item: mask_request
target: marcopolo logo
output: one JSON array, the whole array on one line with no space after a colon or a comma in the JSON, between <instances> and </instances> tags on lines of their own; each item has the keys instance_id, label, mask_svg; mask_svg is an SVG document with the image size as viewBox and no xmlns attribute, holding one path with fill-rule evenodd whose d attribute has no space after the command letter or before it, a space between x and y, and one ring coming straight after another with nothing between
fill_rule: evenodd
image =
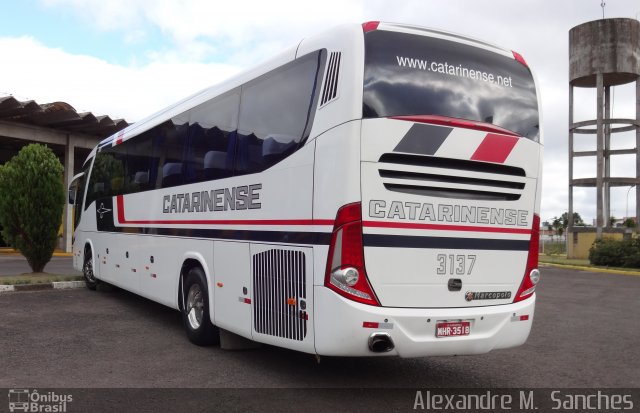
<instances>
[{"instance_id":1,"label":"marcopolo logo","mask_svg":"<svg viewBox=\"0 0 640 413\"><path fill-rule=\"evenodd\" d=\"M511 291L485 292L473 292L469 291L465 293L465 300L470 302L474 300L492 300L511 299Z\"/></svg>"},{"instance_id":2,"label":"marcopolo logo","mask_svg":"<svg viewBox=\"0 0 640 413\"><path fill-rule=\"evenodd\" d=\"M71 394L62 394L50 391L39 393L37 389L32 390L26 389L12 389L8 391L9 407L10 412L55 412L57 413L66 412L69 404L74 400Z\"/></svg>"}]
</instances>

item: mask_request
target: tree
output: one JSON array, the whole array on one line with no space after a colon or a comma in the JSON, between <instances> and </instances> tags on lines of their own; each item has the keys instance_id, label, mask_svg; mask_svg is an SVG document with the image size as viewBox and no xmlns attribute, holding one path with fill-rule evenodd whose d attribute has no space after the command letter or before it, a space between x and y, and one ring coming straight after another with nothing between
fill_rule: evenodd
<instances>
[{"instance_id":1,"label":"tree","mask_svg":"<svg viewBox=\"0 0 640 413\"><path fill-rule=\"evenodd\" d=\"M8 162L0 167L0 225L3 229L2 235L6 242L25 256L33 272L41 272L49 261L54 251L66 196L62 180L63 166L50 149L41 144L31 144L22 148L19 153Z\"/></svg>"},{"instance_id":2,"label":"tree","mask_svg":"<svg viewBox=\"0 0 640 413\"><path fill-rule=\"evenodd\" d=\"M584 226L585 224L579 213L575 212L573 214L573 225L576 226ZM564 228L565 230L568 226L568 212L564 212L561 217L563 230Z\"/></svg>"},{"instance_id":3,"label":"tree","mask_svg":"<svg viewBox=\"0 0 640 413\"><path fill-rule=\"evenodd\" d=\"M632 218L628 218L624 221L623 225L624 227L629 228L634 228L636 225L635 220Z\"/></svg>"},{"instance_id":4,"label":"tree","mask_svg":"<svg viewBox=\"0 0 640 413\"><path fill-rule=\"evenodd\" d=\"M552 220L552 224L551 224L557 236L560 237L563 235L564 228L562 219L556 216Z\"/></svg>"}]
</instances>

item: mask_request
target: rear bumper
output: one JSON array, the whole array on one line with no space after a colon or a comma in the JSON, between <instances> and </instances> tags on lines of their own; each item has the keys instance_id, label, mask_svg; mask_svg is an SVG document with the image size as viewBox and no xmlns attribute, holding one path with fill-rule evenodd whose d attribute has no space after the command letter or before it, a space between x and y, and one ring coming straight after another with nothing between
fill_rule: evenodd
<instances>
[{"instance_id":1,"label":"rear bumper","mask_svg":"<svg viewBox=\"0 0 640 413\"><path fill-rule=\"evenodd\" d=\"M426 308L394 308L369 306L348 300L322 286L314 286L315 309L314 313L315 345L317 354L329 356L384 356L417 357L441 355L460 355L481 354L496 349L507 348L522 345L528 338L533 320L535 304L535 296L521 302L513 304L481 307L436 309ZM467 320L471 322L471 332L469 336L437 338L435 334L436 322L446 320ZM367 342L372 333L387 333L392 339L395 345L394 349L385 353L375 353L369 350ZM382 328L363 328L364 322L373 323L383 323ZM527 320L520 320L523 315L529 316Z\"/></svg>"}]
</instances>

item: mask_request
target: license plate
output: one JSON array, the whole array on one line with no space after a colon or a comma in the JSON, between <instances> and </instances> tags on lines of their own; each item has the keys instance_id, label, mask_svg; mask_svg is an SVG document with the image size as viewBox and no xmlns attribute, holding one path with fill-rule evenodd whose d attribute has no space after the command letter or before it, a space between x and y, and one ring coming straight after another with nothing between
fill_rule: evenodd
<instances>
[{"instance_id":1,"label":"license plate","mask_svg":"<svg viewBox=\"0 0 640 413\"><path fill-rule=\"evenodd\" d=\"M462 321L460 322L440 322L436 323L436 337L445 337L462 336L466 336L470 334L470 321Z\"/></svg>"}]
</instances>

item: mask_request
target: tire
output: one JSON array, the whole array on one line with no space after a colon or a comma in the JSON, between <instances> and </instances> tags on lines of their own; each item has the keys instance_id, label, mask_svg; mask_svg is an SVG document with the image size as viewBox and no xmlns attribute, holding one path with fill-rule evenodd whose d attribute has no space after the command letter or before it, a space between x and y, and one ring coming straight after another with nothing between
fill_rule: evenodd
<instances>
[{"instance_id":1,"label":"tire","mask_svg":"<svg viewBox=\"0 0 640 413\"><path fill-rule=\"evenodd\" d=\"M97 287L99 281L95 278L94 271L92 252L91 248L88 248L85 254L84 258L83 271L82 271L86 286L89 290L96 291Z\"/></svg>"},{"instance_id":2,"label":"tire","mask_svg":"<svg viewBox=\"0 0 640 413\"><path fill-rule=\"evenodd\" d=\"M182 317L184 326L187 336L191 342L199 346L207 346L219 343L219 329L213 325L210 319L208 292L206 278L202 269L198 267L195 267L190 269L184 278L184 282Z\"/></svg>"}]
</instances>

